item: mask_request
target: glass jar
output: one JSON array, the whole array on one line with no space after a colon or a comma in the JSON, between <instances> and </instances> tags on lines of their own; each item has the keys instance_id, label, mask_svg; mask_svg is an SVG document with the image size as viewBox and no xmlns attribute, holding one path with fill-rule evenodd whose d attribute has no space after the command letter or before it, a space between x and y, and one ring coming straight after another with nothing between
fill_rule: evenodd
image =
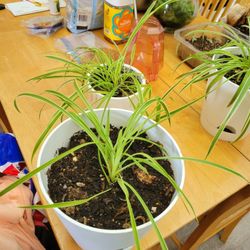
<instances>
[{"instance_id":1,"label":"glass jar","mask_svg":"<svg viewBox=\"0 0 250 250\"><path fill-rule=\"evenodd\" d=\"M196 17L198 10L198 4L197 0L182 0L180 1L174 2L170 4L166 4L158 10L155 14L155 15L158 19L164 28L166 32L174 32L174 30L178 29L189 23L194 17ZM156 7L162 4L166 0L157 0Z\"/></svg>"}]
</instances>

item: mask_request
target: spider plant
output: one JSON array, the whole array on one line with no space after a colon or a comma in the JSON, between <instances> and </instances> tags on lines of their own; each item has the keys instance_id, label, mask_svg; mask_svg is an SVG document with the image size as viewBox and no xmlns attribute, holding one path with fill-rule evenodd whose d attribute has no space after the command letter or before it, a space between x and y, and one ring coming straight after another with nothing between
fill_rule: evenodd
<instances>
[{"instance_id":1,"label":"spider plant","mask_svg":"<svg viewBox=\"0 0 250 250\"><path fill-rule=\"evenodd\" d=\"M237 111L244 100L249 97L250 79L250 44L229 26L223 23L218 23L227 33L216 31L201 30L193 31L192 33L200 32L218 34L228 40L228 43L219 48L214 49L210 51L203 51L192 55L182 62L185 62L191 58L200 60L203 63L190 71L180 75L176 84L177 85L181 82L185 81L186 83L181 91L193 85L209 79L206 91L206 97L212 92L215 91L230 80L242 80L237 90L226 106L230 109L221 123L218 130L211 143L207 153L207 157L211 152L231 118L232 118ZM237 141L246 133L250 123L250 112L248 109L248 114L241 129L239 136L234 140ZM238 48L239 53L232 52L227 48Z\"/></svg>"},{"instance_id":2,"label":"spider plant","mask_svg":"<svg viewBox=\"0 0 250 250\"><path fill-rule=\"evenodd\" d=\"M105 177L111 187L89 198L77 201L55 203L51 205L37 206L31 206L31 208L61 208L83 204L109 191L114 183L118 183L124 194L127 204L134 235L136 247L140 249L139 241L133 209L130 202L131 192L135 195L143 207L152 224L156 231L163 249L167 249L166 244L159 231L151 213L145 202L135 188L122 178L122 173L127 169L136 166L147 174L146 165L154 169L166 177L176 190L183 196L185 201L191 206L190 202L176 183L174 179L167 173L159 163L160 160L166 159L170 158L163 146L156 142L153 142L140 136L159 124L160 121L168 120L171 115L163 101L160 97L150 98L136 108L128 121L126 126L120 130L116 143L114 145L109 137L110 133L110 110L105 108L102 117L98 118L93 107L88 101L83 93L83 86L75 81L73 85L78 96L84 105L76 104L75 99L75 95L68 97L56 91L50 90L46 91L51 97L44 97L40 95L36 95L31 93L25 93L21 95L31 97L50 105L57 110L48 127L49 129L54 123L54 118L58 119L62 114L70 118L84 131L85 131L92 140L91 142L81 144L59 155L37 168L8 188L0 192L0 196L4 194L17 186L52 164L79 149L94 144L97 146L100 155L99 160L100 166ZM154 144L165 154L164 157L154 158L144 153L139 153L132 155L127 153L128 149L135 140L145 140ZM157 117L157 121L148 126L147 123L150 119ZM45 139L46 135L45 133L34 150L34 154L39 145ZM60 106L55 102L55 97L62 102ZM141 120L144 114L151 114L142 121ZM90 127L94 127L98 133L96 135ZM83 114L91 124L82 119ZM154 108L146 111L154 104ZM87 111L81 107L83 106L87 107Z\"/></svg>"},{"instance_id":3,"label":"spider plant","mask_svg":"<svg viewBox=\"0 0 250 250\"><path fill-rule=\"evenodd\" d=\"M138 167L142 171L148 174L145 165L155 170L165 177L179 193L185 203L193 212L193 207L188 199L173 179L159 163L159 161L164 159L173 160L173 159L194 161L229 171L243 178L240 174L221 165L207 161L186 157L170 156L167 151L161 144L142 137L141 135L149 131L163 121L168 120L175 114L188 107L188 104L170 112L161 97L150 97L143 103L135 108L133 113L128 120L127 125L120 130L117 141L114 146L110 138L110 110L105 108L101 117L97 116L93 107L88 101L83 93L83 87L80 82L75 81L73 85L75 89L75 94L68 97L57 91L53 90L46 90L46 96L38 95L31 93L24 93L20 95L30 97L43 102L55 108L56 112L48 125L46 131L39 139L35 147L33 154L35 153L40 145L44 140L54 124L62 115L72 119L80 128L88 134L92 141L81 144L57 156L33 170L31 172L0 192L1 196L32 177L52 164L81 148L94 144L97 146L100 157L99 158L100 167L109 185L108 189L98 192L92 196L82 200L77 200L57 203L41 206L30 206L30 208L62 208L70 206L76 206L90 201L111 190L113 184L117 182L124 194L128 209L132 228L137 249L140 249L139 239L137 231L135 218L130 201L131 196L133 193L143 207L159 238L162 249L167 249L166 244L157 227L149 208L136 189L123 179L123 171L134 166ZM145 140L156 146L163 152L163 156L159 157L153 157L144 153L128 154L128 149L135 140ZM84 105L75 103L76 93L81 101ZM148 120L156 118L156 121L148 125ZM98 133L96 135L89 127L94 127ZM61 101L59 105L55 100ZM83 114L86 119L82 119ZM84 106L87 110L82 108Z\"/></svg>"},{"instance_id":4,"label":"spider plant","mask_svg":"<svg viewBox=\"0 0 250 250\"><path fill-rule=\"evenodd\" d=\"M48 56L48 58L61 62L63 66L50 71L48 73L40 75L31 79L38 81L45 79L62 78L68 80L65 82L72 80L76 80L89 85L89 88L85 88L85 91L92 89L103 95L101 101L98 106L108 102L107 97L111 98L114 97L124 97L128 96L133 107L136 103L142 101L137 95L137 100L133 102L130 95L137 93L139 88L146 88L146 86L141 86L142 82L140 81L141 75L130 68L125 66L124 65L127 53L130 47L133 46L136 37L142 26L163 4L155 8L155 0L149 7L145 13L136 25L123 48L121 50L114 42L114 50L99 48L80 47L73 53L74 57L71 59L55 56ZM165 4L174 2L180 0L166 0ZM131 61L133 60L133 56L136 48L134 47L131 54ZM113 93L110 95L106 95L111 92Z\"/></svg>"}]
</instances>

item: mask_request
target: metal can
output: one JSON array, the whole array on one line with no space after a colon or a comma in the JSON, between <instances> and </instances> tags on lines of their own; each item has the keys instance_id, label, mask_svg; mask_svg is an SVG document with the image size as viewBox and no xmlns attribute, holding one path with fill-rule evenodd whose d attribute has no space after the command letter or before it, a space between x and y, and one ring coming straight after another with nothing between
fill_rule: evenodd
<instances>
[{"instance_id":1,"label":"metal can","mask_svg":"<svg viewBox=\"0 0 250 250\"><path fill-rule=\"evenodd\" d=\"M134 15L133 8L133 0L105 0L104 3L104 36L108 41L112 41L116 43L121 43L125 42L128 38L130 34L130 32L132 28Z\"/></svg>"}]
</instances>

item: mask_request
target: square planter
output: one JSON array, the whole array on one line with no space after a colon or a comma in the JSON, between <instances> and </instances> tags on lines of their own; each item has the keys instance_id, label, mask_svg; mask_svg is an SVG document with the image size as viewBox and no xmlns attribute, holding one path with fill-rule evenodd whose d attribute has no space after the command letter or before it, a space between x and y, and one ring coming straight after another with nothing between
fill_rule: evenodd
<instances>
[{"instance_id":1,"label":"square planter","mask_svg":"<svg viewBox=\"0 0 250 250\"><path fill-rule=\"evenodd\" d=\"M222 44L222 45L226 43L226 38L223 36L219 34L211 33L207 33L210 32L216 32L225 33L226 35L230 35L229 32L225 31L221 26L211 23L200 23L202 24L193 25L176 30L174 34L175 39L179 42L179 45L177 49L177 53L180 59L184 60L190 56L196 53L201 52L201 50L196 48L190 41L195 38L198 38L202 36L205 36L211 41ZM201 61L196 59L191 59L186 62L186 63L193 68L201 64ZM207 30L208 32L204 32L202 31Z\"/></svg>"}]
</instances>

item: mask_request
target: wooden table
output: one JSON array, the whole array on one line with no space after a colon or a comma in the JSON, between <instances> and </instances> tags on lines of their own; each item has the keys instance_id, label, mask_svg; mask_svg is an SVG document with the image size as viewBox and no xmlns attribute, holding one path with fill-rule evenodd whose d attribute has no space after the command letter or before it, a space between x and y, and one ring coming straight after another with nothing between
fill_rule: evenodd
<instances>
[{"instance_id":1,"label":"wooden table","mask_svg":"<svg viewBox=\"0 0 250 250\"><path fill-rule=\"evenodd\" d=\"M49 69L58 66L55 62L48 59L44 56L57 52L54 45L56 39L71 34L64 28L51 37L44 38L28 35L21 22L35 15L15 17L7 10L1 10L0 15L0 96L2 104L25 159L30 169L34 168L36 164L30 162L32 149L37 138L46 125L52 110L47 106L39 120L40 103L26 99L20 98L19 103L22 112L18 113L15 109L13 103L18 94L27 91L38 93L50 88L55 89L61 82L56 80L37 83L27 82L27 80L44 72ZM184 191L194 206L197 216L201 215L244 187L247 183L233 175L211 167L201 165L196 163L186 162L186 177ZM174 117L171 126L164 124L165 128L171 133L179 145L184 156L204 158L212 138L202 127L199 120L199 115L201 106L201 102ZM209 160L219 163L238 171L250 180L250 135L243 140L234 144L220 141L209 158ZM165 64L159 75L159 79L152 83L154 94L162 94L174 81L176 76L190 69L187 65L183 65L175 71L175 67L180 61L176 55L176 42L171 34L165 34ZM189 214L180 199L166 217L157 224L165 238L170 235L194 219L193 214ZM48 210L47 214L61 249L70 250L79 249L52 210ZM205 87L204 83L179 94L177 90L167 102L171 110L178 107L195 97L202 95ZM157 244L158 240L152 229L142 240L142 249L147 249ZM202 18L197 18L194 22L201 22ZM46 11L36 15L46 15ZM102 31L97 31L102 37Z\"/></svg>"}]
</instances>

